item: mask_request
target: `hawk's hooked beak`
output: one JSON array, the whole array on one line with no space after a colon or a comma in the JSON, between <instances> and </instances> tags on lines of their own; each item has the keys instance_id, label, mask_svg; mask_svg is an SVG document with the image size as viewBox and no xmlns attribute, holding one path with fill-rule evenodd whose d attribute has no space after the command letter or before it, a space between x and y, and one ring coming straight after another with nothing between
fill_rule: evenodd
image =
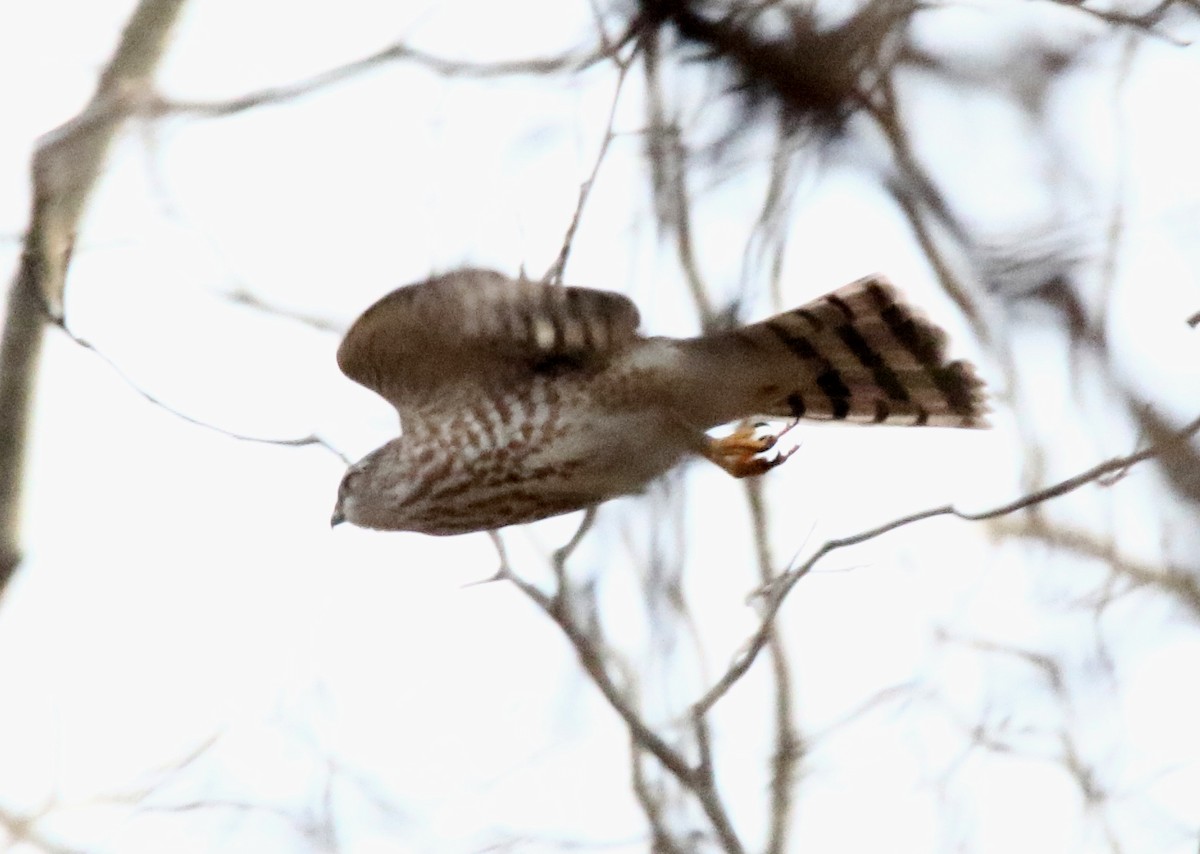
<instances>
[{"instance_id":1,"label":"hawk's hooked beak","mask_svg":"<svg viewBox=\"0 0 1200 854\"><path fill-rule=\"evenodd\" d=\"M332 529L345 521L345 517L340 508L337 508L333 513L330 520L330 526Z\"/></svg>"}]
</instances>

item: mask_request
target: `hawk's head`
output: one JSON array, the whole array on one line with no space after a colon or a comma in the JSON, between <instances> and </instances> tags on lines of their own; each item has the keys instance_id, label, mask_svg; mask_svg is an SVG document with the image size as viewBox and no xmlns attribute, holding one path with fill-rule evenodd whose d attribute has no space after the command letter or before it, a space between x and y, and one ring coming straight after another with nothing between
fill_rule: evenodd
<instances>
[{"instance_id":1,"label":"hawk's head","mask_svg":"<svg viewBox=\"0 0 1200 854\"><path fill-rule=\"evenodd\" d=\"M416 485L406 474L403 458L396 447L397 439L379 448L349 467L339 485L336 503L331 518L331 527L347 521L359 527L388 530L407 530L404 508L405 501Z\"/></svg>"}]
</instances>

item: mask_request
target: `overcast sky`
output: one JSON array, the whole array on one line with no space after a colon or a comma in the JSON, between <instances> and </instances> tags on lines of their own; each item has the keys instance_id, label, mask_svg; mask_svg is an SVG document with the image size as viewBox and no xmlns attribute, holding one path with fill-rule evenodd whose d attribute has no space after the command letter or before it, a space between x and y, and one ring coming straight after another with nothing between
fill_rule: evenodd
<instances>
[{"instance_id":1,"label":"overcast sky","mask_svg":"<svg viewBox=\"0 0 1200 854\"><path fill-rule=\"evenodd\" d=\"M416 62L389 62L304 98L221 118L171 117L129 126L90 205L68 280L67 323L114 364L50 330L41 371L25 515L27 558L0 611L0 810L40 817L37 835L85 852L479 851L517 839L516 851L552 851L575 841L618 852L646 851L645 821L629 789L629 738L551 624L508 584L467 585L493 574L498 558L485 534L442 539L327 527L343 463L329 450L248 443L188 422L139 394L228 432L280 440L315 434L354 459L397 434L392 408L336 371L337 334L285 316L313 317L338 330L389 289L465 263L541 276L555 259L604 135L618 80L611 63L553 77L442 77ZM782 612L794 656L800 729L814 740L800 780L794 850L1105 851L1194 852L1200 780L1200 696L1189 687L1200 663L1198 618L1152 592L1126 596L1099 616L1085 597L1104 586L1105 567L999 547L987 528L943 519L829 557ZM1127 191L1132 200L1112 302L1118 366L1180 419L1195 416L1199 343L1180 320L1200 308L1195 243L1200 132L1188 99L1200 84L1195 50L1149 44L1136 58L1124 90L1111 87L1119 44L1099 45L1050 99L1056 148L1073 156L1067 188L1037 178L1051 168L1011 142L1031 133L987 90L969 97L931 85L911 115L932 123L946 186L985 203L981 234L1041 221L1039 212ZM931 505L984 509L1018 495L1029 466L1004 376L945 293L870 164L834 150L811 159L790 217L782 296L787 308L870 272L884 271L950 333L954 352L977 361L998 395L991 432L803 427L798 454L766 480L772 547L780 563L816 544ZM643 706L666 733L757 625L746 597L757 585L743 488L714 467L696 463L645 495L607 504L570 567L577 581L594 581L616 652L638 668ZM436 56L482 62L585 51L595 36L589 3L207 1L190 3L158 79L172 101L218 100L303 79L403 40ZM28 161L37 137L81 110L133 4L106 0L12 0L0 13L5 129L0 136L0 256L13 268L28 214ZM565 279L629 293L651 334L693 334L699 328L683 275L655 229L641 135L646 110L635 70L616 103L615 136L583 216ZM697 255L719 305L741 293L747 318L777 309L763 280L746 281L743 252L767 182L770 132L750 130L696 192ZM1068 373L1063 342L1022 329L1019 353L1045 422L1060 425L1045 476L1062 477L1136 445L1132 423L1080 418L1102 392ZM719 773L737 826L752 844L764 834L771 684L758 673L715 714ZM1122 549L1152 563L1169 557L1158 476L1138 469L1117 486L1072 498L1070 517L1109 526ZM667 554L681 573L695 628L664 630L642 598L651 556ZM988 74L1034 24L990 28L967 12L951 20L964 63ZM547 580L546 554L574 531L577 515L506 533L515 565L532 579ZM738 112L698 73L681 112L713 138ZM1061 763L1061 732L1073 732L1110 798L1089 805ZM1020 656L981 654L977 640L1045 653L1066 668L1070 698L1062 700ZM1019 750L990 753L968 737L974 726L1012 738ZM280 310L266 313L230 298L242 292Z\"/></svg>"}]
</instances>

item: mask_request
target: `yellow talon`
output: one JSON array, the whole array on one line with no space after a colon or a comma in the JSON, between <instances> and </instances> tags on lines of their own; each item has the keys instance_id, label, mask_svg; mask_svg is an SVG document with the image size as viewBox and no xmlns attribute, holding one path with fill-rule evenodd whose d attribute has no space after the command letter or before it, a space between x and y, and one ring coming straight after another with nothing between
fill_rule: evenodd
<instances>
[{"instance_id":1,"label":"yellow talon","mask_svg":"<svg viewBox=\"0 0 1200 854\"><path fill-rule=\"evenodd\" d=\"M793 448L784 453L779 453L770 459L756 456L774 448L780 438L796 426L797 421L794 421L777 434L755 435L757 425L747 422L741 422L729 436L720 438L708 438L703 452L706 457L734 477L741 478L761 475L785 462L797 449Z\"/></svg>"}]
</instances>

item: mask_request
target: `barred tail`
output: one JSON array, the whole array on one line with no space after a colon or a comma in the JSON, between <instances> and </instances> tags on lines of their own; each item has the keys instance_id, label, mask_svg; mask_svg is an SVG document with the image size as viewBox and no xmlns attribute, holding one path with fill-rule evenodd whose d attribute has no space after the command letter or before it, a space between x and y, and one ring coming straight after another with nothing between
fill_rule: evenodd
<instances>
[{"instance_id":1,"label":"barred tail","mask_svg":"<svg viewBox=\"0 0 1200 854\"><path fill-rule=\"evenodd\" d=\"M697 420L715 424L758 415L906 425L985 427L988 408L984 386L969 362L946 360L946 333L905 304L895 289L882 276L870 276L843 287L800 308L736 330L689 340L685 345L700 362L696 368L709 376L708 399L714 405Z\"/></svg>"}]
</instances>

